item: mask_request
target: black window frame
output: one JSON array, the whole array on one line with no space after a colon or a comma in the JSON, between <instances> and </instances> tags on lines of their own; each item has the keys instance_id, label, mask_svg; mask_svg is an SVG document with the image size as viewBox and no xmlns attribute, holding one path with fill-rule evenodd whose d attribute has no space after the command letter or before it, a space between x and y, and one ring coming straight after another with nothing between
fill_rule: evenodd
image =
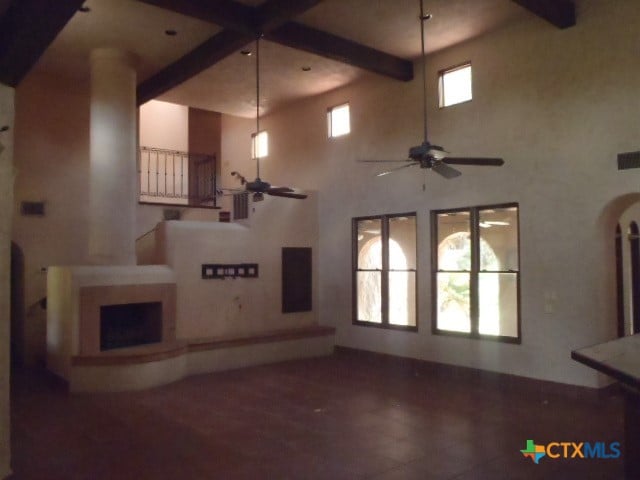
<instances>
[{"instance_id":1,"label":"black window frame","mask_svg":"<svg viewBox=\"0 0 640 480\"><path fill-rule=\"evenodd\" d=\"M418 244L418 213L414 212L396 213L357 217L352 218L352 324L354 325L394 330L417 332L419 325L419 299L418 295L420 291L418 277L418 255L420 250ZM415 278L415 325L395 325L389 323L389 272L395 270L389 270L389 219L400 217L413 217L415 222L416 258L415 268L405 270L414 272ZM381 323L371 322L358 319L358 306L357 275L358 271L369 271L358 269L358 222L365 220L381 220L382 256L382 269L373 271L381 271Z\"/></svg>"},{"instance_id":2,"label":"black window frame","mask_svg":"<svg viewBox=\"0 0 640 480\"><path fill-rule=\"evenodd\" d=\"M521 313L521 277L520 230L521 216L520 207L517 202L448 209L432 210L430 214L431 230L431 274L432 334L495 341L516 344L522 344ZM513 208L517 208L517 240L518 262L517 270L492 271L491 273L516 273L516 287L517 337L502 335L491 335L479 333L479 274L483 273L480 269L480 227L479 223L480 212L484 210ZM437 274L444 271L438 269L438 214L466 212L470 214L471 267L469 271L470 275L470 306L471 332L461 332L438 329L438 287Z\"/></svg>"}]
</instances>

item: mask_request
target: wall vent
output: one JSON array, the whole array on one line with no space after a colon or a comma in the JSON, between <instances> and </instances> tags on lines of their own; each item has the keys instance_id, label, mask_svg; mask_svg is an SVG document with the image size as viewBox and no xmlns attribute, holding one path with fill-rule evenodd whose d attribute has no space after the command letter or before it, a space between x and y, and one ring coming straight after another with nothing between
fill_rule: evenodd
<instances>
[{"instance_id":1,"label":"wall vent","mask_svg":"<svg viewBox=\"0 0 640 480\"><path fill-rule=\"evenodd\" d=\"M636 168L640 168L640 151L636 151L634 152L630 152L622 153L618 154L617 160L618 162L618 169L620 170Z\"/></svg>"},{"instance_id":2,"label":"wall vent","mask_svg":"<svg viewBox=\"0 0 640 480\"><path fill-rule=\"evenodd\" d=\"M45 216L45 209L44 202L21 201L21 206L20 210L22 215L39 216Z\"/></svg>"},{"instance_id":3,"label":"wall vent","mask_svg":"<svg viewBox=\"0 0 640 480\"><path fill-rule=\"evenodd\" d=\"M240 193L233 195L233 220L248 219L248 201L249 195L245 192Z\"/></svg>"},{"instance_id":4,"label":"wall vent","mask_svg":"<svg viewBox=\"0 0 640 480\"><path fill-rule=\"evenodd\" d=\"M163 218L165 221L176 220L180 220L181 216L181 211L177 209L163 209Z\"/></svg>"}]
</instances>

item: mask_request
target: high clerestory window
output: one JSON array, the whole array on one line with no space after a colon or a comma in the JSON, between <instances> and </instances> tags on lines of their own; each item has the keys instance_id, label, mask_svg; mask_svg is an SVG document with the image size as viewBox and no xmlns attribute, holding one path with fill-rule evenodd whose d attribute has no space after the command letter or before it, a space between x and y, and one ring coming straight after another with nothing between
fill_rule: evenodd
<instances>
[{"instance_id":1,"label":"high clerestory window","mask_svg":"<svg viewBox=\"0 0 640 480\"><path fill-rule=\"evenodd\" d=\"M328 131L328 136L331 138L345 135L350 133L350 112L349 103L343 104L329 108L327 113Z\"/></svg>"},{"instance_id":2,"label":"high clerestory window","mask_svg":"<svg viewBox=\"0 0 640 480\"><path fill-rule=\"evenodd\" d=\"M251 137L252 141L251 146L251 158L254 159L263 158L268 156L269 150L268 133L265 129L257 133L253 133Z\"/></svg>"},{"instance_id":3,"label":"high clerestory window","mask_svg":"<svg viewBox=\"0 0 640 480\"><path fill-rule=\"evenodd\" d=\"M400 214L355 218L353 224L353 320L355 324L391 328L415 330L417 326L416 315L416 218L415 213Z\"/></svg>"},{"instance_id":4,"label":"high clerestory window","mask_svg":"<svg viewBox=\"0 0 640 480\"><path fill-rule=\"evenodd\" d=\"M448 68L439 72L439 85L440 107L447 107L472 100L472 71L470 61L463 64Z\"/></svg>"},{"instance_id":5,"label":"high clerestory window","mask_svg":"<svg viewBox=\"0 0 640 480\"><path fill-rule=\"evenodd\" d=\"M516 343L520 343L519 298L519 243L518 208L517 204L435 211L432 212L432 262L433 320L432 329L434 333L466 336L476 338L488 338Z\"/></svg>"}]
</instances>

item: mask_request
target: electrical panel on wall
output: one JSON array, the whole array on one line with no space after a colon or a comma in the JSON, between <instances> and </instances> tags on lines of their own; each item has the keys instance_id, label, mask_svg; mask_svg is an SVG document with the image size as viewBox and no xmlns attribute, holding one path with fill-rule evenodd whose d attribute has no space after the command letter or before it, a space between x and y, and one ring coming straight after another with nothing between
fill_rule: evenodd
<instances>
[{"instance_id":1,"label":"electrical panel on wall","mask_svg":"<svg viewBox=\"0 0 640 480\"><path fill-rule=\"evenodd\" d=\"M244 263L242 264L203 264L201 274L203 279L214 279L237 278L258 278L259 269L258 264L250 263Z\"/></svg>"}]
</instances>

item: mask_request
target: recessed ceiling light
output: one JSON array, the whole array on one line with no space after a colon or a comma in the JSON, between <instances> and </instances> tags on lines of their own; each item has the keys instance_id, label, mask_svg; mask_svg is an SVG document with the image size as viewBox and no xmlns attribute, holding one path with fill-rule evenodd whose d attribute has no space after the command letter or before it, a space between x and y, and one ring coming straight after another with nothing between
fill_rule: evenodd
<instances>
[{"instance_id":1,"label":"recessed ceiling light","mask_svg":"<svg viewBox=\"0 0 640 480\"><path fill-rule=\"evenodd\" d=\"M87 5L82 5L79 9L80 12L86 13L90 11L91 10L90 7L86 6Z\"/></svg>"},{"instance_id":2,"label":"recessed ceiling light","mask_svg":"<svg viewBox=\"0 0 640 480\"><path fill-rule=\"evenodd\" d=\"M302 71L307 72L311 70L311 67L309 66L305 66L301 67L301 69Z\"/></svg>"},{"instance_id":3,"label":"recessed ceiling light","mask_svg":"<svg viewBox=\"0 0 640 480\"><path fill-rule=\"evenodd\" d=\"M252 51L250 50L243 50L242 49L241 54L245 56L250 56L252 55Z\"/></svg>"},{"instance_id":4,"label":"recessed ceiling light","mask_svg":"<svg viewBox=\"0 0 640 480\"><path fill-rule=\"evenodd\" d=\"M165 30L165 35L170 36L175 36L177 35L177 31L172 29L169 29Z\"/></svg>"}]
</instances>

